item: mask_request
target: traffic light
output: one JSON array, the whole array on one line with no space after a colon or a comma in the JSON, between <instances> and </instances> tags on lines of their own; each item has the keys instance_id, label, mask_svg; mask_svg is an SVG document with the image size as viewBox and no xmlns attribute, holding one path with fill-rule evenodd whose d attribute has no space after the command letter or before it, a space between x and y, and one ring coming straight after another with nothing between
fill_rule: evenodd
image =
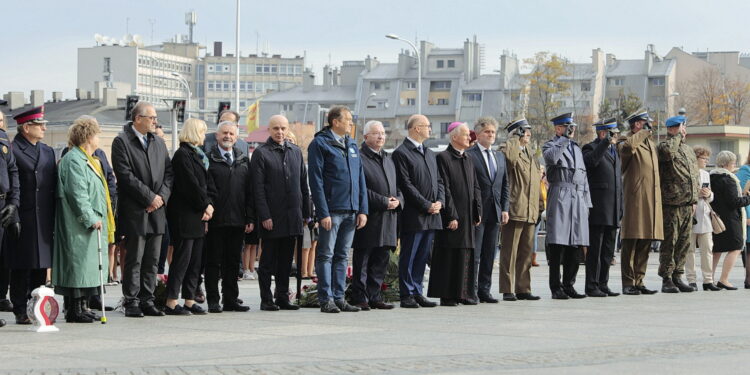
<instances>
[{"instance_id":1,"label":"traffic light","mask_svg":"<svg viewBox=\"0 0 750 375\"><path fill-rule=\"evenodd\" d=\"M218 107L217 114L217 118L216 123L218 124L221 113L226 110L229 110L231 106L231 102L229 101L220 101Z\"/></svg>"},{"instance_id":2,"label":"traffic light","mask_svg":"<svg viewBox=\"0 0 750 375\"><path fill-rule=\"evenodd\" d=\"M135 95L128 95L126 98L125 119L127 121L132 121L131 114L133 109L138 102L139 100L139 96Z\"/></svg>"},{"instance_id":3,"label":"traffic light","mask_svg":"<svg viewBox=\"0 0 750 375\"><path fill-rule=\"evenodd\" d=\"M185 117L185 110L186 100L175 100L173 103L173 110L177 112L176 113L177 122L184 123Z\"/></svg>"}]
</instances>

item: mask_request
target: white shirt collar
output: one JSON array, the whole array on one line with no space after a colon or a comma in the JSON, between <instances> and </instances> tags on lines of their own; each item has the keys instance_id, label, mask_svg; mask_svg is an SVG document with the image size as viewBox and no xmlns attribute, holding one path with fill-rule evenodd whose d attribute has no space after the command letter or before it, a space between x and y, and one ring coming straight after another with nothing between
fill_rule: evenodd
<instances>
[{"instance_id":1,"label":"white shirt collar","mask_svg":"<svg viewBox=\"0 0 750 375\"><path fill-rule=\"evenodd\" d=\"M141 133L134 127L136 126L132 126L132 128L136 135L141 139L142 139L148 136L146 135Z\"/></svg>"},{"instance_id":2,"label":"white shirt collar","mask_svg":"<svg viewBox=\"0 0 750 375\"><path fill-rule=\"evenodd\" d=\"M489 149L487 148L486 148L479 143L477 141L477 145L481 152L484 153L486 149L487 150ZM488 150L492 151L491 149Z\"/></svg>"},{"instance_id":3,"label":"white shirt collar","mask_svg":"<svg viewBox=\"0 0 750 375\"><path fill-rule=\"evenodd\" d=\"M410 141L417 147L422 146L422 143L420 143L411 138L407 136L406 138Z\"/></svg>"}]
</instances>

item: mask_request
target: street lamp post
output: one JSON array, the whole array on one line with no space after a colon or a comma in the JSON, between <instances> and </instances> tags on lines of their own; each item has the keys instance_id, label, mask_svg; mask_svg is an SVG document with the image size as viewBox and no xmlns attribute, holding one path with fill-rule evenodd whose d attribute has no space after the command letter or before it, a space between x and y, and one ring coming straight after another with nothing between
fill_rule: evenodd
<instances>
[{"instance_id":1,"label":"street lamp post","mask_svg":"<svg viewBox=\"0 0 750 375\"><path fill-rule=\"evenodd\" d=\"M175 72L171 72L171 76L175 77L184 87L187 93L186 97L185 108L185 113L188 119L190 117L190 103L192 94L190 89L189 84L179 73ZM177 143L178 135L178 124L176 120L173 122L172 133L172 149L175 150L177 149L178 141Z\"/></svg>"},{"instance_id":2,"label":"street lamp post","mask_svg":"<svg viewBox=\"0 0 750 375\"><path fill-rule=\"evenodd\" d=\"M366 124L366 114L367 106L369 102L373 97L377 96L377 94L373 92L374 93L370 93L364 102L364 106L362 110L361 108L359 111L362 118L361 125L362 123L362 128L360 129L364 129L364 125ZM355 140L356 142L358 138L358 137L361 133L358 128L357 131L354 136Z\"/></svg>"},{"instance_id":3,"label":"street lamp post","mask_svg":"<svg viewBox=\"0 0 750 375\"><path fill-rule=\"evenodd\" d=\"M422 113L421 108L422 101L421 98L421 66L422 64L420 54L418 48L411 42L405 39L401 38L394 34L387 34L386 38L402 41L408 44L414 51L416 55L418 64L417 73L418 77L417 78L417 113L420 114Z\"/></svg>"}]
</instances>

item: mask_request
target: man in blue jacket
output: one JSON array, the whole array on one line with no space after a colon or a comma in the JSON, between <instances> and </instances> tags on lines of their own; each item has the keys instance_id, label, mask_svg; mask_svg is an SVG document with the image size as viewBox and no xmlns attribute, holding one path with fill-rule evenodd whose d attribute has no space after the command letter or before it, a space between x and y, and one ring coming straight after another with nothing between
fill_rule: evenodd
<instances>
[{"instance_id":1,"label":"man in blue jacket","mask_svg":"<svg viewBox=\"0 0 750 375\"><path fill-rule=\"evenodd\" d=\"M366 184L359 151L355 142L349 138L352 125L351 111L346 107L335 106L330 109L327 118L328 126L316 134L308 149L309 184L320 228L316 259L316 271L318 278L318 297L322 312L337 313L341 311L353 312L360 311L358 307L349 305L344 298L346 283L346 272L348 261L348 251L351 246L355 230L364 227L367 221L368 207Z\"/></svg>"}]
</instances>

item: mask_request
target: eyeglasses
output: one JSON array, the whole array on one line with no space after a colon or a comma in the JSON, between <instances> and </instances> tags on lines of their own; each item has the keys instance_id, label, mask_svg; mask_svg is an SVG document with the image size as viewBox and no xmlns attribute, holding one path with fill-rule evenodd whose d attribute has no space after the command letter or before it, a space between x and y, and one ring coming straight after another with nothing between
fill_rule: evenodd
<instances>
[{"instance_id":1,"label":"eyeglasses","mask_svg":"<svg viewBox=\"0 0 750 375\"><path fill-rule=\"evenodd\" d=\"M148 116L138 115L136 116L146 118L148 119L152 121L158 120L156 119L159 117L155 116Z\"/></svg>"}]
</instances>

